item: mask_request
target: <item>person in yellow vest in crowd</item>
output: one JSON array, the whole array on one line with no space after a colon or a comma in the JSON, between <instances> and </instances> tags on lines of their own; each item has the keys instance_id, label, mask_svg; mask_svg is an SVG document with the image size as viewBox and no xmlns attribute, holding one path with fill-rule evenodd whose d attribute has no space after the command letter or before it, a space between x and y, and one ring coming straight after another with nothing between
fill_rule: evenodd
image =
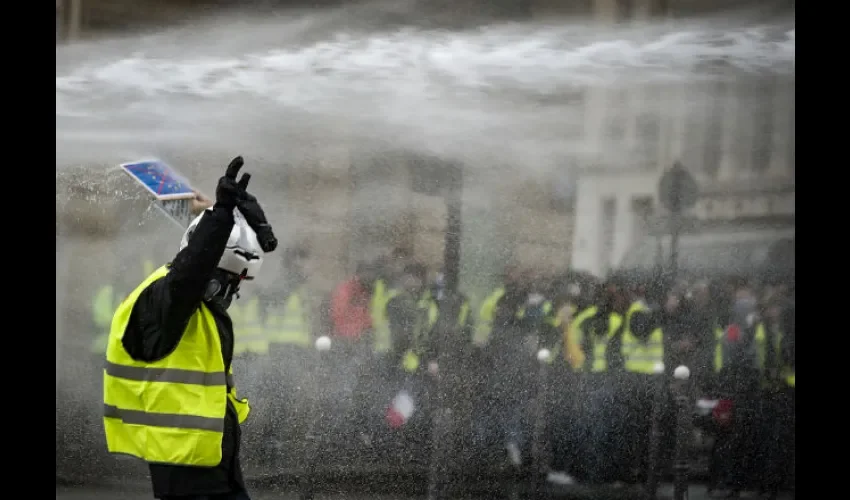
<instances>
[{"instance_id":1,"label":"person in yellow vest in crowd","mask_svg":"<svg viewBox=\"0 0 850 500\"><path fill-rule=\"evenodd\" d=\"M118 305L124 297L125 292L116 288L111 284L107 284L100 287L95 293L92 300L92 319L95 334L90 344L90 351L100 359L105 354L112 317ZM156 269L151 259L143 259L141 263L140 269L142 273L139 279L149 276Z\"/></svg>"},{"instance_id":2,"label":"person in yellow vest in crowd","mask_svg":"<svg viewBox=\"0 0 850 500\"><path fill-rule=\"evenodd\" d=\"M374 353L380 357L386 356L390 353L392 345L391 334L387 314L387 305L395 297L401 293L395 284L402 276L407 265L413 263L411 253L403 248L399 247L394 249L389 257L378 258L371 267L375 278L372 284L372 295L370 303L370 311L372 318L372 346Z\"/></svg>"},{"instance_id":3,"label":"person in yellow vest in crowd","mask_svg":"<svg viewBox=\"0 0 850 500\"><path fill-rule=\"evenodd\" d=\"M721 348L722 360L722 369L717 375L719 392L718 396L732 402L731 424L727 430L717 436L714 449L710 486L713 495L728 495L735 496L745 491L750 491L759 481L760 472L757 462L759 431L763 382L763 371L759 368L757 334L761 320L759 316L759 302L755 289L745 278L736 277L731 280L731 300L728 305L728 322L724 329Z\"/></svg>"},{"instance_id":4,"label":"person in yellow vest in crowd","mask_svg":"<svg viewBox=\"0 0 850 500\"><path fill-rule=\"evenodd\" d=\"M793 285L788 293L781 317L781 324L784 333L783 337L781 379L784 383L783 396L781 399L779 426L781 434L777 442L785 444L782 448L785 452L784 461L778 461L779 473L772 477L778 478L782 477L787 478L787 485L794 495L796 483L795 479L796 408L795 387L796 343L795 320L795 299ZM775 500L777 496L777 491L780 486L778 481L774 484L769 484L767 490L771 500Z\"/></svg>"},{"instance_id":5,"label":"person in yellow vest in crowd","mask_svg":"<svg viewBox=\"0 0 850 500\"><path fill-rule=\"evenodd\" d=\"M249 415L248 400L238 398L231 364L234 338L227 309L242 283L256 278L263 261L263 255L275 249L277 241L260 205L245 189L250 177L246 173L238 182L236 178L243 161L238 156L229 165L216 190L216 204L189 225L172 262L154 271L117 308L111 326L104 372L104 429L109 452L138 457L149 464L154 497L162 500L191 499L249 500L243 481L239 457L241 425Z\"/></svg>"},{"instance_id":6,"label":"person in yellow vest in crowd","mask_svg":"<svg viewBox=\"0 0 850 500\"><path fill-rule=\"evenodd\" d=\"M360 429L359 436L364 443L372 443L373 434L386 427L383 411L386 407L388 395L371 388L400 384L412 397L415 402L419 400L422 391L413 376L419 368L419 359L415 352L423 330L428 328L428 305L423 300L424 281L427 271L417 264L408 264L401 273L395 275L393 281L386 281L386 277L376 281L375 294L382 293L380 300L372 299L371 308L375 336L373 349L378 358L371 363L367 373L360 373L355 384L353 397L357 415L356 427ZM376 318L383 322L376 325ZM387 277L385 268L382 274ZM384 288L379 292L379 286Z\"/></svg>"},{"instance_id":7,"label":"person in yellow vest in crowd","mask_svg":"<svg viewBox=\"0 0 850 500\"><path fill-rule=\"evenodd\" d=\"M392 346L392 336L388 318L387 317L387 307L390 302L402 292L395 288L391 288L385 278L380 278L374 281L372 295L370 302L370 313L372 320L372 340L374 353L380 356L384 356L390 353Z\"/></svg>"},{"instance_id":8,"label":"person in yellow vest in crowd","mask_svg":"<svg viewBox=\"0 0 850 500\"><path fill-rule=\"evenodd\" d=\"M252 297L234 304L234 310L233 319L235 327L239 328L234 353L239 361L248 364L254 363L259 358L268 354L269 350L269 340L264 325L261 309L261 305L258 297Z\"/></svg>"},{"instance_id":9,"label":"person in yellow vest in crowd","mask_svg":"<svg viewBox=\"0 0 850 500\"><path fill-rule=\"evenodd\" d=\"M475 321L475 328L472 342L475 346L482 347L486 345L489 341L495 319L496 309L497 305L505 294L506 288L513 287L515 283L522 279L521 271L519 267L514 265L507 265L504 274L502 281L504 283L493 290L485 297L480 306Z\"/></svg>"},{"instance_id":10,"label":"person in yellow vest in crowd","mask_svg":"<svg viewBox=\"0 0 850 500\"><path fill-rule=\"evenodd\" d=\"M283 267L282 288L278 296L266 301L263 313L269 346L276 359L280 358L285 353L296 353L299 358L304 354L304 349L310 349L313 341L312 328L312 315L306 288L307 276L304 263L311 255L305 247L296 246L287 249L284 255Z\"/></svg>"},{"instance_id":11,"label":"person in yellow vest in crowd","mask_svg":"<svg viewBox=\"0 0 850 500\"><path fill-rule=\"evenodd\" d=\"M779 287L769 287L762 298L761 320L755 331L756 364L762 375L762 402L756 427L758 434L758 448L756 469L759 476L759 487L766 497L775 499L784 485L793 487L794 399L794 362L793 358L794 312L793 303L783 295Z\"/></svg>"},{"instance_id":12,"label":"person in yellow vest in crowd","mask_svg":"<svg viewBox=\"0 0 850 500\"><path fill-rule=\"evenodd\" d=\"M393 295L386 305L386 314L390 335L390 366L409 374L415 374L419 369L425 341L436 320L435 313L436 307L426 288L427 269L420 264L408 264L396 280Z\"/></svg>"},{"instance_id":13,"label":"person in yellow vest in crowd","mask_svg":"<svg viewBox=\"0 0 850 500\"><path fill-rule=\"evenodd\" d=\"M581 286L572 280L567 280L556 293L552 306L556 311L556 325L561 335L558 343L551 350L549 362L553 369L549 377L553 386L551 407L560 410L552 413L551 436L553 459L546 477L548 482L558 485L569 485L577 482L573 476L574 464L579 463L581 458L574 452L582 437L576 435L572 423L577 413L577 409L581 404L577 388L579 379L573 375L574 366L582 364L584 360L580 345L576 343L571 328L575 316L587 307L581 296Z\"/></svg>"},{"instance_id":14,"label":"person in yellow vest in crowd","mask_svg":"<svg viewBox=\"0 0 850 500\"><path fill-rule=\"evenodd\" d=\"M503 443L507 461L514 467L521 466L526 455L530 450L528 438L534 416L530 413L532 395L537 391L530 391L529 387L539 387L537 351L544 346L550 348L556 344L559 333L552 323L557 323L554 307L546 295L547 290L544 282L535 279L530 271L515 274L505 287L505 293L497 303L490 337L483 349L485 356L483 362L490 377L485 383L486 394L482 395L493 413L490 417L496 424L493 431L498 433L498 439Z\"/></svg>"},{"instance_id":15,"label":"person in yellow vest in crowd","mask_svg":"<svg viewBox=\"0 0 850 500\"><path fill-rule=\"evenodd\" d=\"M621 346L623 361L623 367L627 375L620 386L621 394L620 400L627 408L627 417L624 421L625 446L621 447L623 458L618 479L632 483L643 481L645 475L649 453L651 418L655 392L659 377L665 377L664 354L664 337L658 312L650 308L642 297L630 296L631 303L625 314Z\"/></svg>"},{"instance_id":16,"label":"person in yellow vest in crowd","mask_svg":"<svg viewBox=\"0 0 850 500\"><path fill-rule=\"evenodd\" d=\"M576 371L584 373L581 384L576 388L577 396L585 402L579 409L582 413L574 419L574 432L585 437L579 445L585 479L592 483L609 483L618 479L618 468L621 464L621 444L612 440L613 436L621 435L626 419L630 416L618 386L625 372L623 355L621 347L629 304L628 298L621 287L609 282L598 290L592 305L577 312L573 317L569 330L570 343L581 347L569 355L570 362Z\"/></svg>"},{"instance_id":17,"label":"person in yellow vest in crowd","mask_svg":"<svg viewBox=\"0 0 850 500\"><path fill-rule=\"evenodd\" d=\"M275 460L285 448L284 443L293 439L300 440L304 434L304 425L310 416L305 412L307 406L303 404L310 396L301 391L309 391L309 383L317 367L309 361L313 359L313 331L312 312L306 288L307 276L304 262L309 258L309 252L304 246L294 246L284 250L281 277L273 294L266 294L262 303L262 316L264 320L264 329L268 346L269 362L263 377L265 390L269 394L268 411L264 423L263 442L273 448L273 456Z\"/></svg>"},{"instance_id":18,"label":"person in yellow vest in crowd","mask_svg":"<svg viewBox=\"0 0 850 500\"><path fill-rule=\"evenodd\" d=\"M427 323L416 339L416 345L410 356L405 357L405 367L409 372L423 367L423 362L431 375L436 375L438 371L437 360L440 349L445 349L446 359L451 358L452 369L457 370L469 359L471 341L474 329L470 300L465 294L460 293L460 306L456 318L452 323L452 329L448 333L450 337L440 340L435 329L446 300L445 282L443 272L435 272L429 280L431 284L425 288L421 295L418 305L419 309L426 314Z\"/></svg>"}]
</instances>

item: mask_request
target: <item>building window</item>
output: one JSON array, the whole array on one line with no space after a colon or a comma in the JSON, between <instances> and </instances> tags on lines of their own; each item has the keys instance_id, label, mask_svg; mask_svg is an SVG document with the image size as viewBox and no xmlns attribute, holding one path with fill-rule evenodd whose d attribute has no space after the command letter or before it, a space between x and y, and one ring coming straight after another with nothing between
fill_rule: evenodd
<instances>
[{"instance_id":1,"label":"building window","mask_svg":"<svg viewBox=\"0 0 850 500\"><path fill-rule=\"evenodd\" d=\"M653 200L651 196L644 196L642 197L636 197L632 198L631 203L632 229L632 245L636 244L644 238L649 232L650 217L653 215Z\"/></svg>"},{"instance_id":2,"label":"building window","mask_svg":"<svg viewBox=\"0 0 850 500\"><path fill-rule=\"evenodd\" d=\"M710 114L709 96L710 90L714 86L708 85L709 92L701 85L692 90L685 89L685 105L691 108L684 120L684 143L682 161L695 171L703 169L705 142L707 138L706 131Z\"/></svg>"},{"instance_id":3,"label":"building window","mask_svg":"<svg viewBox=\"0 0 850 500\"><path fill-rule=\"evenodd\" d=\"M754 112L753 121L752 170L757 173L761 173L767 171L770 165L773 142L775 104L775 95L777 88L773 80L760 83L757 87L758 91L755 97L757 103Z\"/></svg>"},{"instance_id":4,"label":"building window","mask_svg":"<svg viewBox=\"0 0 850 500\"><path fill-rule=\"evenodd\" d=\"M602 218L600 228L600 269L603 275L607 274L611 267L614 245L614 239L616 232L616 214L617 206L615 198L607 198L602 201Z\"/></svg>"},{"instance_id":5,"label":"building window","mask_svg":"<svg viewBox=\"0 0 850 500\"><path fill-rule=\"evenodd\" d=\"M657 163L661 137L661 118L659 110L662 109L661 98L662 94L658 86L643 87L639 104L640 111L635 113L634 119L635 133L635 152L634 157L635 167L652 167Z\"/></svg>"},{"instance_id":6,"label":"building window","mask_svg":"<svg viewBox=\"0 0 850 500\"><path fill-rule=\"evenodd\" d=\"M715 84L714 94L711 96L710 109L708 117L708 125L706 129L706 138L704 143L703 168L703 172L708 176L712 178L717 176L722 159L723 137L723 127L725 96L728 85L724 81L720 81Z\"/></svg>"},{"instance_id":7,"label":"building window","mask_svg":"<svg viewBox=\"0 0 850 500\"><path fill-rule=\"evenodd\" d=\"M657 165L661 133L661 125L659 116L654 113L643 113L636 118L636 149L634 157L635 167L651 167Z\"/></svg>"},{"instance_id":8,"label":"building window","mask_svg":"<svg viewBox=\"0 0 850 500\"><path fill-rule=\"evenodd\" d=\"M641 197L634 197L632 200L632 212L638 219L645 220L652 216L653 212L653 200L651 196L643 196Z\"/></svg>"}]
</instances>

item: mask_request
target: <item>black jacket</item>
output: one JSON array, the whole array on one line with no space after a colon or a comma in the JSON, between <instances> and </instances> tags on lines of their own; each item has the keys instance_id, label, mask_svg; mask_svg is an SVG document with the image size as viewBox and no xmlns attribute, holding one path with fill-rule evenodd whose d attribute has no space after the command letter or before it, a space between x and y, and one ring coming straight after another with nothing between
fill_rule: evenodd
<instances>
[{"instance_id":1,"label":"black jacket","mask_svg":"<svg viewBox=\"0 0 850 500\"><path fill-rule=\"evenodd\" d=\"M176 255L166 276L154 282L141 293L133 309L122 343L129 354L134 360L149 362L164 358L176 348L190 318L200 306L205 289L223 253L234 223L233 211L217 206L203 217L185 248ZM150 469L154 496L212 495L245 489L238 457L241 434L235 410L228 402L222 446L223 458L219 466L210 468L151 464ZM231 321L225 309L209 304L218 328L226 369L230 368L233 356L234 337Z\"/></svg>"}]
</instances>

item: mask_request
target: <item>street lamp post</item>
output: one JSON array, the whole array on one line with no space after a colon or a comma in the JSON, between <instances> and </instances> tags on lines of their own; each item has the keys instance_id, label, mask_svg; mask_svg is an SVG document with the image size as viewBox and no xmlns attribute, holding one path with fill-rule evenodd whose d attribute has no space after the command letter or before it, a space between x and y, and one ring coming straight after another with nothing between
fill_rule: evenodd
<instances>
[{"instance_id":1,"label":"street lamp post","mask_svg":"<svg viewBox=\"0 0 850 500\"><path fill-rule=\"evenodd\" d=\"M671 280L675 280L678 273L679 261L679 239L683 221L683 213L693 207L698 199L699 193L697 182L687 169L678 160L672 167L663 174L659 182L659 197L662 204L670 212L669 223L669 231L671 239L669 270L669 276Z\"/></svg>"},{"instance_id":2,"label":"street lamp post","mask_svg":"<svg viewBox=\"0 0 850 500\"><path fill-rule=\"evenodd\" d=\"M432 334L436 336L438 374L433 380L430 401L433 411L431 444L432 448L429 475L428 500L444 500L449 491L447 478L450 470L449 463L454 455L452 451L456 416L452 410L452 402L448 396L458 384L455 378L457 355L453 350L454 340L457 336L457 320L464 300L458 290L459 284L462 224L463 165L453 162L448 169L448 185L445 195L447 218L443 264L445 284L444 298L440 301L439 316Z\"/></svg>"}]
</instances>

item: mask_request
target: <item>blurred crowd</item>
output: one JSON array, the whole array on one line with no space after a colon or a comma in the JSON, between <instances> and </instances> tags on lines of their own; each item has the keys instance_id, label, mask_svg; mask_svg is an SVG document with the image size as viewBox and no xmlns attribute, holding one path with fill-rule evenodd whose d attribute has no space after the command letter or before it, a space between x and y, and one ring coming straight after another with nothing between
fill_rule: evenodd
<instances>
[{"instance_id":1,"label":"blurred crowd","mask_svg":"<svg viewBox=\"0 0 850 500\"><path fill-rule=\"evenodd\" d=\"M358 460L368 461L368 450L404 461L427 463L434 406L451 406L463 449L509 467L524 468L531 458L535 424L544 421L549 481L556 483L634 483L646 480L653 414L658 415L662 458L670 462L674 445L675 411L667 385L676 366L688 366L687 395L693 402L711 402L711 418L697 427L712 439L707 451L709 485L718 497L756 489L772 494L793 484L795 332L794 279L774 276L689 276L672 279L661 273L649 276L615 274L605 279L575 271L550 276L543 270L508 265L494 288L469 295L449 290L441 270L428 268L402 249L356 267L356 272L323 298L308 290L310 250L296 245L283 251L282 273L275 285L256 294L249 290L229 308L236 334L234 369L257 414L246 429L249 448L258 450L254 459L298 464L295 452L321 416L326 433L339 432L331 447L354 449ZM94 297L95 355L100 356L117 295L108 286ZM332 347L326 352L317 352L315 340L328 335ZM442 383L441 398L435 398L437 383Z\"/></svg>"}]
</instances>

